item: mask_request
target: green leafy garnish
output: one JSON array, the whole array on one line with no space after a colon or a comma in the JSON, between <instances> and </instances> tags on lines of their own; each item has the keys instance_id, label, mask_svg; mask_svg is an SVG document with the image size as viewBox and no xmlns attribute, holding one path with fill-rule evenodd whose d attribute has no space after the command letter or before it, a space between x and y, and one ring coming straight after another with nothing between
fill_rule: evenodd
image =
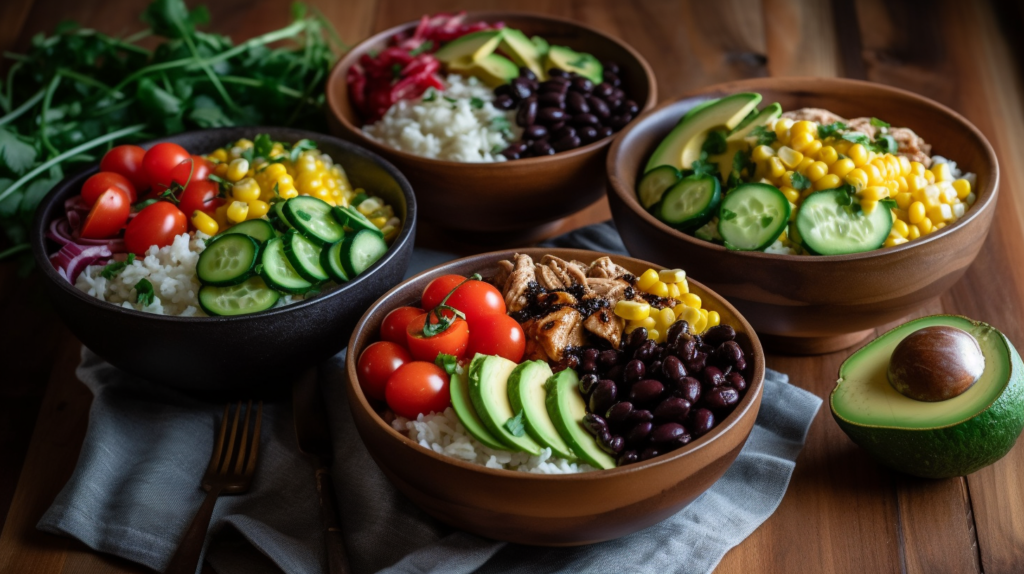
<instances>
[{"instance_id":1,"label":"green leafy garnish","mask_svg":"<svg viewBox=\"0 0 1024 574\"><path fill-rule=\"evenodd\" d=\"M457 309L448 305L447 302L454 292L465 283L471 280L480 280L482 277L478 274L473 274L468 278L456 285L435 308L429 311L422 332L423 338L429 338L437 335L447 330L450 326L454 324L457 318L465 319L465 314Z\"/></svg>"},{"instance_id":2,"label":"green leafy garnish","mask_svg":"<svg viewBox=\"0 0 1024 574\"><path fill-rule=\"evenodd\" d=\"M753 169L750 164L751 164L749 153L743 150L737 150L733 157L732 165L732 169L727 179L726 185L729 189L743 183L742 174L745 168L749 173L753 173Z\"/></svg>"},{"instance_id":3,"label":"green leafy garnish","mask_svg":"<svg viewBox=\"0 0 1024 574\"><path fill-rule=\"evenodd\" d=\"M866 147L871 145L871 141L869 137L865 134L858 132L849 132L842 134L842 139L849 141L855 144L860 144L866 146Z\"/></svg>"},{"instance_id":4,"label":"green leafy garnish","mask_svg":"<svg viewBox=\"0 0 1024 574\"><path fill-rule=\"evenodd\" d=\"M793 188L799 191L805 190L811 185L811 181L807 177L803 175L798 172L793 172L790 178L791 184Z\"/></svg>"},{"instance_id":5,"label":"green leafy garnish","mask_svg":"<svg viewBox=\"0 0 1024 574\"><path fill-rule=\"evenodd\" d=\"M720 211L720 215L721 219L726 221L731 220L737 217L736 213L723 207Z\"/></svg>"},{"instance_id":6,"label":"green leafy garnish","mask_svg":"<svg viewBox=\"0 0 1024 574\"><path fill-rule=\"evenodd\" d=\"M519 437L525 435L525 427L523 417L524 411L521 411L514 416L508 419L503 426L508 432L514 436Z\"/></svg>"},{"instance_id":7,"label":"green leafy garnish","mask_svg":"<svg viewBox=\"0 0 1024 574\"><path fill-rule=\"evenodd\" d=\"M453 104L457 102L457 99L447 96L443 96L443 99Z\"/></svg>"},{"instance_id":8,"label":"green leafy garnish","mask_svg":"<svg viewBox=\"0 0 1024 574\"><path fill-rule=\"evenodd\" d=\"M830 124L823 124L818 126L818 135L820 139L825 139L836 135L847 130L848 126L843 122L834 122Z\"/></svg>"},{"instance_id":9,"label":"green leafy garnish","mask_svg":"<svg viewBox=\"0 0 1024 574\"><path fill-rule=\"evenodd\" d=\"M392 64L391 69L392 75L394 79L398 79L401 77L402 65L395 63L397 64Z\"/></svg>"},{"instance_id":10,"label":"green leafy garnish","mask_svg":"<svg viewBox=\"0 0 1024 574\"><path fill-rule=\"evenodd\" d=\"M698 160L694 161L691 167L694 176L713 176L717 177L719 170L717 165L707 160L708 156L707 152L702 151L699 156Z\"/></svg>"},{"instance_id":11,"label":"green leafy garnish","mask_svg":"<svg viewBox=\"0 0 1024 574\"><path fill-rule=\"evenodd\" d=\"M894 154L898 151L898 145L894 137L889 134L880 134L875 141L875 145L879 150L880 152Z\"/></svg>"},{"instance_id":12,"label":"green leafy garnish","mask_svg":"<svg viewBox=\"0 0 1024 574\"><path fill-rule=\"evenodd\" d=\"M273 141L269 135L264 133L256 136L253 141L254 143L253 149L256 157L260 157L269 159L273 146Z\"/></svg>"},{"instance_id":13,"label":"green leafy garnish","mask_svg":"<svg viewBox=\"0 0 1024 574\"><path fill-rule=\"evenodd\" d=\"M439 353L435 359L434 364L445 370L448 375L452 375L456 373L458 364L458 360L455 356L443 353Z\"/></svg>"},{"instance_id":14,"label":"green leafy garnish","mask_svg":"<svg viewBox=\"0 0 1024 574\"><path fill-rule=\"evenodd\" d=\"M762 125L754 128L750 133L749 137L755 138L755 145L770 145L777 140L777 136L774 131L772 131L766 126Z\"/></svg>"},{"instance_id":15,"label":"green leafy garnish","mask_svg":"<svg viewBox=\"0 0 1024 574\"><path fill-rule=\"evenodd\" d=\"M433 45L433 40L426 40L417 47L410 51L409 50L409 55L414 57L420 54L428 51L432 49Z\"/></svg>"},{"instance_id":16,"label":"green leafy garnish","mask_svg":"<svg viewBox=\"0 0 1024 574\"><path fill-rule=\"evenodd\" d=\"M485 101L478 97L472 97L470 101L471 107L475 109L481 109L484 105Z\"/></svg>"},{"instance_id":17,"label":"green leafy garnish","mask_svg":"<svg viewBox=\"0 0 1024 574\"><path fill-rule=\"evenodd\" d=\"M147 278L142 278L135 286L137 297L136 302L144 306L148 306L152 304L155 296L153 285Z\"/></svg>"},{"instance_id":18,"label":"green leafy garnish","mask_svg":"<svg viewBox=\"0 0 1024 574\"><path fill-rule=\"evenodd\" d=\"M437 98L437 91L432 87L427 89L422 99L423 102L434 102Z\"/></svg>"},{"instance_id":19,"label":"green leafy garnish","mask_svg":"<svg viewBox=\"0 0 1024 574\"><path fill-rule=\"evenodd\" d=\"M707 138L702 146L702 153L705 153L709 156L723 154L727 150L726 132L722 130L714 130L709 132Z\"/></svg>"},{"instance_id":20,"label":"green leafy garnish","mask_svg":"<svg viewBox=\"0 0 1024 574\"><path fill-rule=\"evenodd\" d=\"M316 143L308 139L301 139L293 144L291 149L289 152L289 158L293 163L298 161L299 157L304 151L315 150L317 147Z\"/></svg>"},{"instance_id":21,"label":"green leafy garnish","mask_svg":"<svg viewBox=\"0 0 1024 574\"><path fill-rule=\"evenodd\" d=\"M888 128L892 125L889 123L874 117L870 118L870 125L876 127L884 128Z\"/></svg>"},{"instance_id":22,"label":"green leafy garnish","mask_svg":"<svg viewBox=\"0 0 1024 574\"><path fill-rule=\"evenodd\" d=\"M112 279L127 267L133 263L135 259L135 253L129 253L125 261L115 262L106 265L101 271L101 276L106 279Z\"/></svg>"},{"instance_id":23,"label":"green leafy garnish","mask_svg":"<svg viewBox=\"0 0 1024 574\"><path fill-rule=\"evenodd\" d=\"M889 198L883 198L878 202L883 206L888 209L892 210L893 209L898 209L898 205L895 199Z\"/></svg>"}]
</instances>

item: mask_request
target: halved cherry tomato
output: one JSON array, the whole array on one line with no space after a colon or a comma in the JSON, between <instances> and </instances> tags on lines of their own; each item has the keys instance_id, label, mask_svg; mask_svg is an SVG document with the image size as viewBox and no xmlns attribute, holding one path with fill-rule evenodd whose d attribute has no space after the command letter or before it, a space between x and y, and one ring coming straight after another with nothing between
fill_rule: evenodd
<instances>
[{"instance_id":1,"label":"halved cherry tomato","mask_svg":"<svg viewBox=\"0 0 1024 574\"><path fill-rule=\"evenodd\" d=\"M396 414L413 420L420 414L428 414L432 412L441 412L450 406L451 400L448 375L443 369L432 363L416 361L401 365L389 378L385 390L386 403Z\"/></svg>"},{"instance_id":2,"label":"halved cherry tomato","mask_svg":"<svg viewBox=\"0 0 1024 574\"><path fill-rule=\"evenodd\" d=\"M89 206L93 205L100 196L106 191L111 188L117 188L123 190L128 196L129 203L135 203L137 199L136 191L134 186L128 178L116 172L111 172L101 171L88 178L82 186L81 197Z\"/></svg>"},{"instance_id":3,"label":"halved cherry tomato","mask_svg":"<svg viewBox=\"0 0 1024 574\"><path fill-rule=\"evenodd\" d=\"M464 313L468 322L475 322L479 319L493 315L505 315L506 309L504 299L499 291L493 286L488 283L478 280L469 280L456 289L447 302L448 305Z\"/></svg>"},{"instance_id":4,"label":"halved cherry tomato","mask_svg":"<svg viewBox=\"0 0 1024 574\"><path fill-rule=\"evenodd\" d=\"M180 145L168 142L156 144L146 152L143 158L143 166L151 187L154 193L161 193L170 186L173 169L184 161L190 158L188 152Z\"/></svg>"},{"instance_id":5,"label":"halved cherry tomato","mask_svg":"<svg viewBox=\"0 0 1024 574\"><path fill-rule=\"evenodd\" d=\"M424 309L429 310L437 306L452 290L467 278L459 275L443 275L432 280L424 290L421 303Z\"/></svg>"},{"instance_id":6,"label":"halved cherry tomato","mask_svg":"<svg viewBox=\"0 0 1024 574\"><path fill-rule=\"evenodd\" d=\"M85 220L81 232L82 238L99 239L112 237L118 234L127 221L131 210L131 206L126 192L118 188L111 188L103 192L95 202Z\"/></svg>"},{"instance_id":7,"label":"halved cherry tomato","mask_svg":"<svg viewBox=\"0 0 1024 574\"><path fill-rule=\"evenodd\" d=\"M165 201L160 201L146 207L133 218L126 229L124 238L127 249L138 256L143 256L150 246L163 247L172 243L175 237L187 232L188 228L186 216L172 203Z\"/></svg>"},{"instance_id":8,"label":"halved cherry tomato","mask_svg":"<svg viewBox=\"0 0 1024 574\"><path fill-rule=\"evenodd\" d=\"M389 341L378 341L370 345L363 351L358 360L357 367L359 382L364 393L371 399L385 400L385 390L389 377L401 366L412 361L412 357L404 347Z\"/></svg>"},{"instance_id":9,"label":"halved cherry tomato","mask_svg":"<svg viewBox=\"0 0 1024 574\"><path fill-rule=\"evenodd\" d=\"M149 187L149 179L143 168L143 159L147 151L136 145L121 145L113 148L106 153L100 161L100 171L117 173L127 178L133 185L136 192L140 193Z\"/></svg>"},{"instance_id":10,"label":"halved cherry tomato","mask_svg":"<svg viewBox=\"0 0 1024 574\"><path fill-rule=\"evenodd\" d=\"M383 320L380 333L381 339L385 341L389 341L404 346L406 345L407 329L410 322L417 317L424 314L425 310L415 307L400 307L391 311Z\"/></svg>"},{"instance_id":11,"label":"halved cherry tomato","mask_svg":"<svg viewBox=\"0 0 1024 574\"><path fill-rule=\"evenodd\" d=\"M525 335L523 329L517 321L507 314L489 316L483 319L469 322L469 327L471 335L466 353L466 357L473 357L477 353L488 355L498 355L517 363L521 362L525 349Z\"/></svg>"},{"instance_id":12,"label":"halved cherry tomato","mask_svg":"<svg viewBox=\"0 0 1024 574\"><path fill-rule=\"evenodd\" d=\"M409 350L415 360L433 362L439 354L443 353L460 358L464 355L468 345L469 331L467 322L460 318L455 318L449 327L443 331L431 337L424 337L422 331L429 316L432 325L438 321L433 314L424 313L408 323L406 343Z\"/></svg>"},{"instance_id":13,"label":"halved cherry tomato","mask_svg":"<svg viewBox=\"0 0 1024 574\"><path fill-rule=\"evenodd\" d=\"M200 156L194 155L180 163L171 170L171 180L183 186L191 182L200 181L206 181L213 168L212 164L204 158Z\"/></svg>"},{"instance_id":14,"label":"halved cherry tomato","mask_svg":"<svg viewBox=\"0 0 1024 574\"><path fill-rule=\"evenodd\" d=\"M212 216L217 208L223 204L225 200L218 197L219 187L216 183L210 181L196 180L192 180L180 195L178 208L190 219L196 211L202 211Z\"/></svg>"}]
</instances>

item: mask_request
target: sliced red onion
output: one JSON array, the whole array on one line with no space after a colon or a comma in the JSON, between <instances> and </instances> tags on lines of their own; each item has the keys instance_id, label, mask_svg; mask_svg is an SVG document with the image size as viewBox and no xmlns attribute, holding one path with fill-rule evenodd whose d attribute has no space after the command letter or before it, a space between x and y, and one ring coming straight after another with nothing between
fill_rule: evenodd
<instances>
[{"instance_id":1,"label":"sliced red onion","mask_svg":"<svg viewBox=\"0 0 1024 574\"><path fill-rule=\"evenodd\" d=\"M73 284L88 265L92 265L112 257L112 251L105 245L84 246L69 241L58 252L50 257L51 262L61 275Z\"/></svg>"}]
</instances>

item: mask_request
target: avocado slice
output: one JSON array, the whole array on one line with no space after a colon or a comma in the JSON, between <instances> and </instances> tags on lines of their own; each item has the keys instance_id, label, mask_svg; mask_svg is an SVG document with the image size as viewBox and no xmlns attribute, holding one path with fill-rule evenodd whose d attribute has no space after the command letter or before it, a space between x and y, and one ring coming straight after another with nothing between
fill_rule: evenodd
<instances>
[{"instance_id":1,"label":"avocado slice","mask_svg":"<svg viewBox=\"0 0 1024 574\"><path fill-rule=\"evenodd\" d=\"M883 464L905 473L928 478L943 478L969 474L998 460L1011 449L1024 426L1024 366L1018 353L1006 337L992 326L960 316L936 315L910 321L882 335L849 357L840 368L837 384L830 397L831 410L837 423L855 443L864 448ZM958 396L938 402L918 401L902 395L890 385L887 375L889 361L896 346L911 333L929 326L954 327L967 332L977 341L985 359L985 368L977 382Z\"/></svg>"},{"instance_id":2,"label":"avocado slice","mask_svg":"<svg viewBox=\"0 0 1024 574\"><path fill-rule=\"evenodd\" d=\"M469 392L472 404L487 429L501 442L505 444L508 450L523 451L533 455L539 455L542 447L525 432L525 423L517 426L513 421L516 417L509 400L508 391L508 377L515 368L517 364L502 357L477 354L470 363L469 374ZM521 416L518 422L523 422Z\"/></svg>"},{"instance_id":3,"label":"avocado slice","mask_svg":"<svg viewBox=\"0 0 1024 574\"><path fill-rule=\"evenodd\" d=\"M477 60L467 57L452 61L448 65L448 71L457 72L475 76L492 88L508 83L518 76L518 67L510 60L498 54L493 53Z\"/></svg>"},{"instance_id":4,"label":"avocado slice","mask_svg":"<svg viewBox=\"0 0 1024 574\"><path fill-rule=\"evenodd\" d=\"M542 56L539 52L536 45L522 32L516 29L506 28L499 47L516 65L528 68L536 75L539 81L547 80L547 75L542 65Z\"/></svg>"},{"instance_id":5,"label":"avocado slice","mask_svg":"<svg viewBox=\"0 0 1024 574\"><path fill-rule=\"evenodd\" d=\"M551 45L548 51L546 59L546 69L558 68L570 72L574 72L589 79L595 84L603 83L603 66L593 55L576 51L564 46Z\"/></svg>"},{"instance_id":6,"label":"avocado slice","mask_svg":"<svg viewBox=\"0 0 1024 574\"><path fill-rule=\"evenodd\" d=\"M498 47L501 42L504 32L500 30L484 30L467 34L449 42L439 49L434 55L440 62L447 64L459 59L468 58L472 60L479 60L493 53Z\"/></svg>"},{"instance_id":7,"label":"avocado slice","mask_svg":"<svg viewBox=\"0 0 1024 574\"><path fill-rule=\"evenodd\" d=\"M548 379L545 384L547 393L546 406L550 418L558 430L560 435L580 460L596 468L608 469L616 467L616 461L607 453L600 449L595 439L582 425L583 418L586 414L586 406L578 388L579 378L573 370L565 369Z\"/></svg>"},{"instance_id":8,"label":"avocado slice","mask_svg":"<svg viewBox=\"0 0 1024 574\"><path fill-rule=\"evenodd\" d=\"M451 375L450 391L453 408L459 420L471 435L477 440L489 448L500 450L510 450L507 446L496 438L486 427L472 404L469 391L469 380L467 374L455 374Z\"/></svg>"},{"instance_id":9,"label":"avocado slice","mask_svg":"<svg viewBox=\"0 0 1024 574\"><path fill-rule=\"evenodd\" d=\"M761 99L761 95L756 93L738 93L721 99L686 115L680 123L663 139L646 165L645 172L662 165L669 165L681 170L690 169L694 161L698 159L707 134L712 130L724 126L731 131L757 106Z\"/></svg>"},{"instance_id":10,"label":"avocado slice","mask_svg":"<svg viewBox=\"0 0 1024 574\"><path fill-rule=\"evenodd\" d=\"M727 142L743 141L757 127L764 126L768 124L781 116L782 112L782 106L778 103L773 103L759 111L757 114L742 122L725 138Z\"/></svg>"},{"instance_id":11,"label":"avocado slice","mask_svg":"<svg viewBox=\"0 0 1024 574\"><path fill-rule=\"evenodd\" d=\"M549 365L544 361L536 360L522 363L513 370L508 379L508 393L513 412L518 413L523 412L527 431L538 443L551 449L555 456L571 460L576 458L569 446L562 438L550 417L546 407L547 392L544 384L553 374Z\"/></svg>"},{"instance_id":12,"label":"avocado slice","mask_svg":"<svg viewBox=\"0 0 1024 574\"><path fill-rule=\"evenodd\" d=\"M550 45L547 40L541 37L537 36L532 36L530 39L531 43L535 46L539 56L542 60L545 59L550 49Z\"/></svg>"}]
</instances>

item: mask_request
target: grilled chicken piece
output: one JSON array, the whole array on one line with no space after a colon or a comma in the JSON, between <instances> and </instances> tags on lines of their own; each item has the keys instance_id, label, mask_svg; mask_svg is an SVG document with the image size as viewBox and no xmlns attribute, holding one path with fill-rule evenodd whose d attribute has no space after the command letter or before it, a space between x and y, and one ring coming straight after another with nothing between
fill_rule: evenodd
<instances>
[{"instance_id":1,"label":"grilled chicken piece","mask_svg":"<svg viewBox=\"0 0 1024 574\"><path fill-rule=\"evenodd\" d=\"M527 295L529 284L537 279L534 270L532 258L524 254L514 254L513 259L513 268L502 290L508 312L517 312L526 307L529 303Z\"/></svg>"},{"instance_id":2,"label":"grilled chicken piece","mask_svg":"<svg viewBox=\"0 0 1024 574\"><path fill-rule=\"evenodd\" d=\"M613 349L618 349L620 344L624 328L624 321L607 308L602 308L592 314L584 321L583 326L586 330L610 343Z\"/></svg>"},{"instance_id":3,"label":"grilled chicken piece","mask_svg":"<svg viewBox=\"0 0 1024 574\"><path fill-rule=\"evenodd\" d=\"M614 279L629 273L626 269L613 262L609 257L605 256L594 261L591 265L587 273L587 278L597 278Z\"/></svg>"},{"instance_id":4,"label":"grilled chicken piece","mask_svg":"<svg viewBox=\"0 0 1024 574\"><path fill-rule=\"evenodd\" d=\"M566 286L550 267L539 263L535 265L535 275L536 273L538 283L543 287L548 290L564 289Z\"/></svg>"},{"instance_id":5,"label":"grilled chicken piece","mask_svg":"<svg viewBox=\"0 0 1024 574\"><path fill-rule=\"evenodd\" d=\"M579 312L570 307L564 307L538 320L529 333L539 344L550 359L556 362L562 360L566 348L570 346L581 346L584 342L581 317Z\"/></svg>"},{"instance_id":6,"label":"grilled chicken piece","mask_svg":"<svg viewBox=\"0 0 1024 574\"><path fill-rule=\"evenodd\" d=\"M532 360L540 360L549 362L550 358L543 348L534 336L537 326L537 320L531 319L521 324L526 336L525 347L523 361Z\"/></svg>"},{"instance_id":7,"label":"grilled chicken piece","mask_svg":"<svg viewBox=\"0 0 1024 574\"><path fill-rule=\"evenodd\" d=\"M541 263L548 266L554 273L565 287L569 287L578 284L586 285L586 275L583 269L558 257L549 255L545 255L542 259Z\"/></svg>"},{"instance_id":8,"label":"grilled chicken piece","mask_svg":"<svg viewBox=\"0 0 1024 574\"><path fill-rule=\"evenodd\" d=\"M507 260L498 261L498 270L495 275L488 279L490 283L500 290L504 288L505 284L512 273L514 266L512 262Z\"/></svg>"},{"instance_id":9,"label":"grilled chicken piece","mask_svg":"<svg viewBox=\"0 0 1024 574\"><path fill-rule=\"evenodd\" d=\"M623 300L639 300L636 291L627 281L620 279L588 278L587 283L590 290L598 296L607 300L609 304L609 308L613 308L618 301Z\"/></svg>"},{"instance_id":10,"label":"grilled chicken piece","mask_svg":"<svg viewBox=\"0 0 1024 574\"><path fill-rule=\"evenodd\" d=\"M578 303L575 297L569 293L564 291L554 291L538 296L537 301L538 305L543 308L552 308L566 306L573 306Z\"/></svg>"}]
</instances>

